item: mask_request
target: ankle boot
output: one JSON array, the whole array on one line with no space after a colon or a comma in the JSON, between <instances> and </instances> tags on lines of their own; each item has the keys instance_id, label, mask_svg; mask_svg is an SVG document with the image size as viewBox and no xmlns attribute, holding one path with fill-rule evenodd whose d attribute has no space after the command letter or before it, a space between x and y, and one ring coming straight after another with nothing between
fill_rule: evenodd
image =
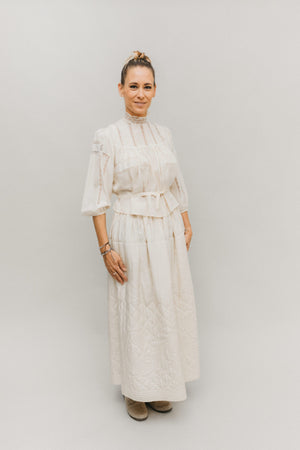
<instances>
[{"instance_id":1,"label":"ankle boot","mask_svg":"<svg viewBox=\"0 0 300 450\"><path fill-rule=\"evenodd\" d=\"M154 410L158 412L162 412L163 413L168 412L172 410L172 404L168 401L153 401L151 402L147 402L148 405Z\"/></svg>"},{"instance_id":2,"label":"ankle boot","mask_svg":"<svg viewBox=\"0 0 300 450\"><path fill-rule=\"evenodd\" d=\"M148 415L148 410L145 403L146 402L142 402L131 399L130 398L123 395L128 413L130 417L134 418L133 419L141 421L147 419Z\"/></svg>"}]
</instances>

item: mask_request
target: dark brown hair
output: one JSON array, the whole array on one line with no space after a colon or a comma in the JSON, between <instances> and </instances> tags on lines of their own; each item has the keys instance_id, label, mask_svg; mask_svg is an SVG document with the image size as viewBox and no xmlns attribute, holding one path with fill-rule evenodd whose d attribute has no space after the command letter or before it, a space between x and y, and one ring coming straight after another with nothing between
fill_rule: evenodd
<instances>
[{"instance_id":1,"label":"dark brown hair","mask_svg":"<svg viewBox=\"0 0 300 450\"><path fill-rule=\"evenodd\" d=\"M143 53L138 51L134 51L132 55L127 59L122 69L121 74L121 84L124 85L127 72L130 67L143 66L149 68L152 72L153 73L154 85L155 87L155 72L151 62L151 59Z\"/></svg>"}]
</instances>

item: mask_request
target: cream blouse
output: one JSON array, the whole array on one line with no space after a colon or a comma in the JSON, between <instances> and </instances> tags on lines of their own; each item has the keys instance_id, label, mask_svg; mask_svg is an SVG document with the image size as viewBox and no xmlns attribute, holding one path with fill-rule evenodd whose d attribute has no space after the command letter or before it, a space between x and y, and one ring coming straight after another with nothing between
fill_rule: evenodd
<instances>
[{"instance_id":1,"label":"cream blouse","mask_svg":"<svg viewBox=\"0 0 300 450\"><path fill-rule=\"evenodd\" d=\"M126 110L124 116L119 120L103 128L96 129L90 155L81 210L81 214L87 216L96 216L104 213L111 205L112 193L117 196L116 200L113 205L113 210L120 213L159 217L165 217L178 206L180 212L188 211L188 196L186 187L177 157L170 129L166 126L159 125L147 117L132 116Z\"/></svg>"}]
</instances>

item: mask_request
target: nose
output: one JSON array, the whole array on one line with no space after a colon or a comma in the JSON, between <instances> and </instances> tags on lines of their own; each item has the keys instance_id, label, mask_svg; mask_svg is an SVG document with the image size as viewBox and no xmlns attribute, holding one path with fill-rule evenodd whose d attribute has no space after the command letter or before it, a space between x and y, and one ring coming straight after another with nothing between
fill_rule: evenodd
<instances>
[{"instance_id":1,"label":"nose","mask_svg":"<svg viewBox=\"0 0 300 450\"><path fill-rule=\"evenodd\" d=\"M143 87L142 89L141 87L138 91L137 96L139 99L143 99L144 97Z\"/></svg>"}]
</instances>

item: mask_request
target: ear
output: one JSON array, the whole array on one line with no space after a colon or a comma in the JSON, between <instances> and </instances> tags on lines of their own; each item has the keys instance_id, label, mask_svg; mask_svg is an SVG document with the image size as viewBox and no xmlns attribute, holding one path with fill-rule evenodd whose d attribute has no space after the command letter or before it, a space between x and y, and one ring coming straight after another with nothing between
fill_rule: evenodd
<instances>
[{"instance_id":1,"label":"ear","mask_svg":"<svg viewBox=\"0 0 300 450\"><path fill-rule=\"evenodd\" d=\"M123 97L123 87L121 83L118 83L118 88L120 96Z\"/></svg>"}]
</instances>

